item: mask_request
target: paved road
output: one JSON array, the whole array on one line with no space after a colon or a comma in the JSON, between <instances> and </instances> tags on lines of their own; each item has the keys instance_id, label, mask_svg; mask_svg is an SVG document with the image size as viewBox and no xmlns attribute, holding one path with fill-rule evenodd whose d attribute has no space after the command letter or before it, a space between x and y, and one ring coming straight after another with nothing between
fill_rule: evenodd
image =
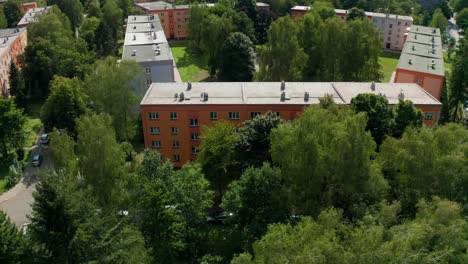
<instances>
[{"instance_id":1,"label":"paved road","mask_svg":"<svg viewBox=\"0 0 468 264\"><path fill-rule=\"evenodd\" d=\"M449 33L455 40L457 44L459 42L460 36L458 30L459 30L456 24L456 22L454 18L452 17L449 21L449 27L448 25Z\"/></svg>"},{"instance_id":2,"label":"paved road","mask_svg":"<svg viewBox=\"0 0 468 264\"><path fill-rule=\"evenodd\" d=\"M40 146L37 142L36 145L32 150L32 155L30 155L30 159L36 154L41 153L43 156L43 162L40 168L33 167L30 160L25 169L23 179L18 184L8 191L0 196L0 210L3 210L17 226L21 227L24 223L30 223L27 217L31 212L31 205L33 201L32 192L33 194L38 178L37 176L39 171L50 168L50 164L49 155L47 155L48 149L49 148Z\"/></svg>"}]
</instances>

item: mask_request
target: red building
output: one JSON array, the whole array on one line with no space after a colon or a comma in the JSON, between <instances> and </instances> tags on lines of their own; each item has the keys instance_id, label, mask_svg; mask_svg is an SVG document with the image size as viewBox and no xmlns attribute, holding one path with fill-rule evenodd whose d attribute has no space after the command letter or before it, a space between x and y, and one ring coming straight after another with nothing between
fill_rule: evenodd
<instances>
[{"instance_id":1,"label":"red building","mask_svg":"<svg viewBox=\"0 0 468 264\"><path fill-rule=\"evenodd\" d=\"M27 33L26 29L22 28L10 28L6 29L0 30L0 90L1 96L5 97L9 97L9 71L11 63L17 64L19 56L23 54L27 43Z\"/></svg>"},{"instance_id":2,"label":"red building","mask_svg":"<svg viewBox=\"0 0 468 264\"><path fill-rule=\"evenodd\" d=\"M218 120L228 120L236 125L268 111L276 112L282 119L289 120L295 119L307 106L318 104L320 98L328 95L332 97L337 104L350 104L352 98L359 94L366 93L380 94L386 96L390 104L396 104L401 99L410 100L425 113L425 125L430 126L437 124L442 104L422 89L417 84L371 83L302 83L254 82L242 83L226 82L224 83L153 83L148 90L140 105L142 117L145 147L157 150L165 157L173 162L176 167L180 167L186 162L197 158L201 128L205 125L209 125Z\"/></svg>"}]
</instances>

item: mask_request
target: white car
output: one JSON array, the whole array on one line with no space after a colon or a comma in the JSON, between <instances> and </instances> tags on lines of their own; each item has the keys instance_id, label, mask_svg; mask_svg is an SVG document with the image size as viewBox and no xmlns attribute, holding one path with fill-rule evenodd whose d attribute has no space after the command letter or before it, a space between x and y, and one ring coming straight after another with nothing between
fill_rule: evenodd
<instances>
[{"instance_id":1,"label":"white car","mask_svg":"<svg viewBox=\"0 0 468 264\"><path fill-rule=\"evenodd\" d=\"M48 134L46 133L44 134L42 134L40 138L40 140L41 144L45 145L49 144L50 139Z\"/></svg>"}]
</instances>

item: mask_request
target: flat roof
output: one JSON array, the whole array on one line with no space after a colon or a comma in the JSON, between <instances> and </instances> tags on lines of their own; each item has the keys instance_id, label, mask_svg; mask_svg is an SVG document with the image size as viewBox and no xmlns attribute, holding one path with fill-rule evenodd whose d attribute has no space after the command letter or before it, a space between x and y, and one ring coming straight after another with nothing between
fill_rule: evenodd
<instances>
[{"instance_id":1,"label":"flat roof","mask_svg":"<svg viewBox=\"0 0 468 264\"><path fill-rule=\"evenodd\" d=\"M129 23L126 28L126 33L137 33L155 31L163 31L162 27L160 23L150 22L147 22L143 23Z\"/></svg>"},{"instance_id":2,"label":"flat roof","mask_svg":"<svg viewBox=\"0 0 468 264\"><path fill-rule=\"evenodd\" d=\"M366 10L365 15L369 17L379 17L383 18L388 17L388 18L406 20L413 21L413 18L410 16L391 14L380 13L372 12L367 12ZM298 11L307 11L313 8L309 6L295 6L291 8L291 10ZM349 10L343 9L335 9L335 13L338 14L346 15L347 14Z\"/></svg>"},{"instance_id":3,"label":"flat roof","mask_svg":"<svg viewBox=\"0 0 468 264\"><path fill-rule=\"evenodd\" d=\"M172 53L170 51L170 46L166 43L161 43L159 44L144 45L128 46L124 46L123 50L122 59L133 60L140 62L165 61L173 61Z\"/></svg>"},{"instance_id":4,"label":"flat roof","mask_svg":"<svg viewBox=\"0 0 468 264\"><path fill-rule=\"evenodd\" d=\"M24 28L11 28L7 29L4 29L0 30L0 54L3 54L10 46L22 33L26 31L26 29Z\"/></svg>"},{"instance_id":5,"label":"flat roof","mask_svg":"<svg viewBox=\"0 0 468 264\"><path fill-rule=\"evenodd\" d=\"M261 2L256 2L256 6L259 7L268 7L271 5Z\"/></svg>"},{"instance_id":6,"label":"flat roof","mask_svg":"<svg viewBox=\"0 0 468 264\"><path fill-rule=\"evenodd\" d=\"M47 7L30 8L24 15L18 23L17 25L20 26L28 25L29 23L37 21L37 17L44 14L48 12L52 9L52 6L45 6Z\"/></svg>"},{"instance_id":7,"label":"flat roof","mask_svg":"<svg viewBox=\"0 0 468 264\"><path fill-rule=\"evenodd\" d=\"M432 74L441 76L445 76L445 70L443 57L442 44L440 34L440 30L435 28L419 26L412 26L409 34L408 34L406 42L401 54L397 67L399 69Z\"/></svg>"},{"instance_id":8,"label":"flat roof","mask_svg":"<svg viewBox=\"0 0 468 264\"><path fill-rule=\"evenodd\" d=\"M154 2L150 2L136 3L134 4L139 7L148 11L158 11L170 9L175 10L181 9L180 10L190 9L192 5L176 5L162 1L158 1ZM200 3L209 7L212 7L216 4L210 3Z\"/></svg>"},{"instance_id":9,"label":"flat roof","mask_svg":"<svg viewBox=\"0 0 468 264\"><path fill-rule=\"evenodd\" d=\"M163 31L152 31L148 32L126 33L124 41L124 46L135 45L156 44L163 43L167 43L167 39L166 39Z\"/></svg>"},{"instance_id":10,"label":"flat roof","mask_svg":"<svg viewBox=\"0 0 468 264\"><path fill-rule=\"evenodd\" d=\"M285 100L281 100L281 82L248 82L244 83L240 82L205 82L201 83L190 83L191 88L188 90L189 83L153 83L147 91L140 105L215 105L238 104L279 105L286 105L290 104L301 105L313 105L319 103L319 99L330 94L337 104L350 104L352 98L360 94L367 93L371 93L379 95L385 95L390 104L397 104L399 100L399 95L402 91L405 99L410 100L417 105L441 105L441 103L424 90L418 84L412 83L375 83L375 89L371 89L373 83L367 83L339 82L335 83L327 82L288 82L284 83ZM208 100L203 100L203 93L208 93ZM184 95L184 100L179 99L182 92ZM309 96L308 100L304 99L307 92Z\"/></svg>"}]
</instances>

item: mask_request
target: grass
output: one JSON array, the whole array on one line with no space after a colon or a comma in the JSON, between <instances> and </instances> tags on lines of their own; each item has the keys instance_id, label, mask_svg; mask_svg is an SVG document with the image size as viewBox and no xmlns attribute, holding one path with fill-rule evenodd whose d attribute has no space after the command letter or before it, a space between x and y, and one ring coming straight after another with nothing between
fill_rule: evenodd
<instances>
[{"instance_id":1,"label":"grass","mask_svg":"<svg viewBox=\"0 0 468 264\"><path fill-rule=\"evenodd\" d=\"M382 71L384 75L383 82L389 82L393 72L397 70L396 69L400 55L400 53L385 51L383 51L381 57L380 55L379 61L382 67Z\"/></svg>"},{"instance_id":2,"label":"grass","mask_svg":"<svg viewBox=\"0 0 468 264\"><path fill-rule=\"evenodd\" d=\"M174 57L175 61L183 82L189 81L194 82L204 81L209 79L209 74L206 69L207 67L201 55L191 50L188 46L188 41L178 41L176 42L171 42L170 45L172 53Z\"/></svg>"},{"instance_id":3,"label":"grass","mask_svg":"<svg viewBox=\"0 0 468 264\"><path fill-rule=\"evenodd\" d=\"M26 127L25 129L28 136L25 143L25 147L33 147L35 143L39 132L41 127L42 127L42 122L37 118L30 118L26 123Z\"/></svg>"},{"instance_id":4,"label":"grass","mask_svg":"<svg viewBox=\"0 0 468 264\"><path fill-rule=\"evenodd\" d=\"M9 172L9 167L7 165L3 165L1 166L0 167L0 194L1 194L7 190L7 176Z\"/></svg>"}]
</instances>

